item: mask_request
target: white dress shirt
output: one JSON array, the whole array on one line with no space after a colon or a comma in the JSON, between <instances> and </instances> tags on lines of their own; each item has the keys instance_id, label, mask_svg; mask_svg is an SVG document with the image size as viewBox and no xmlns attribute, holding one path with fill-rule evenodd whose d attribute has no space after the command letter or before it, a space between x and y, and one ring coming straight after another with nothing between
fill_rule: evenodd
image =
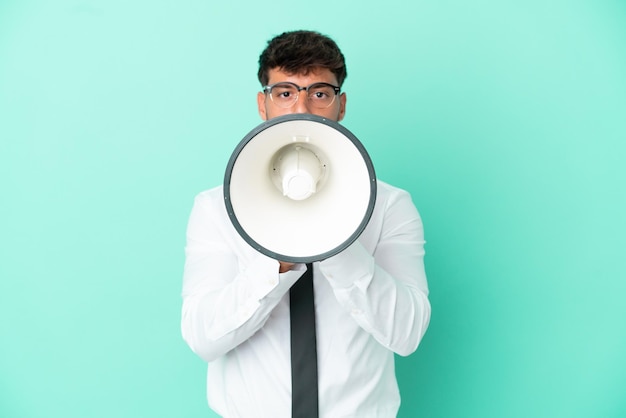
<instances>
[{"instance_id":1,"label":"white dress shirt","mask_svg":"<svg viewBox=\"0 0 626 418\"><path fill-rule=\"evenodd\" d=\"M369 224L356 242L336 256L314 264L314 282L318 353L319 403L320 418L389 418L397 416L400 400L394 368L394 354L407 355L415 351L429 323L430 307L423 261L424 251L423 227L420 217L407 192L378 181L376 204ZM257 252L240 237L232 225L225 209L222 186L201 193L196 197L188 225L183 287L182 334L191 349L208 363L207 393L210 407L224 418L289 418L291 411L289 288L304 272L307 265L296 265L293 270L279 275L277 261Z\"/></svg>"}]
</instances>

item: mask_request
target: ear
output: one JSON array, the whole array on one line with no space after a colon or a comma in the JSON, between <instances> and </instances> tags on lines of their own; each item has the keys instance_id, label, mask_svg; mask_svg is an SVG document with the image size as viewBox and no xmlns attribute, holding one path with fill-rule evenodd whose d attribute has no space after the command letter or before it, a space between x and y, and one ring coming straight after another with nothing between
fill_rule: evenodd
<instances>
[{"instance_id":1,"label":"ear","mask_svg":"<svg viewBox=\"0 0 626 418\"><path fill-rule=\"evenodd\" d=\"M346 107L347 97L345 93L341 93L340 97L339 95L340 106L338 118L337 120L340 121L344 118L346 110Z\"/></svg>"},{"instance_id":2,"label":"ear","mask_svg":"<svg viewBox=\"0 0 626 418\"><path fill-rule=\"evenodd\" d=\"M257 101L258 111L260 116L262 120L266 121L267 119L266 108L265 103L266 95L262 92L258 92L257 97Z\"/></svg>"}]
</instances>

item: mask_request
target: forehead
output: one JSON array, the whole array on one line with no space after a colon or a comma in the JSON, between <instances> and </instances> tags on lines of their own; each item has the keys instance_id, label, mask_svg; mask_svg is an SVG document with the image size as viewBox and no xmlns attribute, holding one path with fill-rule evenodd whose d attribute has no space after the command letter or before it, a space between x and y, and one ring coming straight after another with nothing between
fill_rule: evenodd
<instances>
[{"instance_id":1,"label":"forehead","mask_svg":"<svg viewBox=\"0 0 626 418\"><path fill-rule=\"evenodd\" d=\"M335 85L338 83L336 77L329 69L316 67L305 72L292 73L283 71L279 68L275 68L268 71L268 84L273 84L286 81L294 83L301 86L306 86L318 82L323 82Z\"/></svg>"}]
</instances>

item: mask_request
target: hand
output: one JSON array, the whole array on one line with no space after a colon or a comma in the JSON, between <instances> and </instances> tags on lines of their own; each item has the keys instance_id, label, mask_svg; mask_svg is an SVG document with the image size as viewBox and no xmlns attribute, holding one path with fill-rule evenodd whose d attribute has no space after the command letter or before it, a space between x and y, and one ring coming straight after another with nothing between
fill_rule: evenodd
<instances>
[{"instance_id":1,"label":"hand","mask_svg":"<svg viewBox=\"0 0 626 418\"><path fill-rule=\"evenodd\" d=\"M279 273L283 273L288 271L292 269L295 264L296 263L291 263L279 261L280 266L279 267Z\"/></svg>"}]
</instances>

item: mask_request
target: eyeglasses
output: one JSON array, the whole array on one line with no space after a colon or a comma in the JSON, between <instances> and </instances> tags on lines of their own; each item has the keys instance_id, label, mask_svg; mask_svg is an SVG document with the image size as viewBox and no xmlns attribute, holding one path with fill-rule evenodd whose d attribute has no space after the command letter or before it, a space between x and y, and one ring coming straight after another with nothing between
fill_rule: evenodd
<instances>
[{"instance_id":1,"label":"eyeglasses","mask_svg":"<svg viewBox=\"0 0 626 418\"><path fill-rule=\"evenodd\" d=\"M327 108L333 104L336 96L340 92L340 88L331 84L321 82L312 84L303 88L291 82L281 82L263 87L263 92L269 94L273 103L282 108L288 108L294 105L297 101L299 97L300 91L305 90L307 99L311 106L320 109Z\"/></svg>"}]
</instances>

